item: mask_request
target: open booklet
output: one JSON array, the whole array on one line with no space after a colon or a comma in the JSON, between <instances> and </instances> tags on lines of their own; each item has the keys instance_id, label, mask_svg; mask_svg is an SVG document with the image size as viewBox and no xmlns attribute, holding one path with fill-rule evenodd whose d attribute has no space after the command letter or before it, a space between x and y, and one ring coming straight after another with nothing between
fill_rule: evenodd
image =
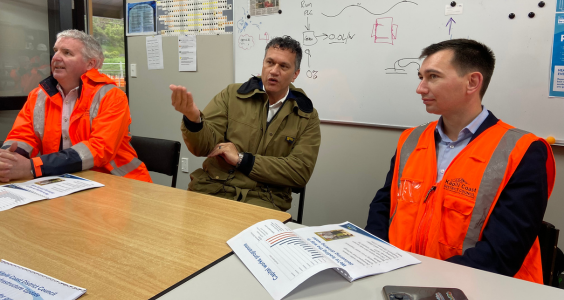
<instances>
[{"instance_id":1,"label":"open booklet","mask_svg":"<svg viewBox=\"0 0 564 300\"><path fill-rule=\"evenodd\" d=\"M350 282L363 277L383 273L406 266L421 263L416 258L371 234L349 222L339 224L314 227L309 227L292 230L281 222L276 220L267 220L258 223L248 228L227 242L236 254L274 299L281 299L305 280L323 270L332 268Z\"/></svg>"},{"instance_id":2,"label":"open booklet","mask_svg":"<svg viewBox=\"0 0 564 300\"><path fill-rule=\"evenodd\" d=\"M93 188L105 186L103 184L73 175L69 174L63 174L63 175L44 177L21 183L11 184L0 186L0 211L6 210L14 207L41 200L52 199L80 191Z\"/></svg>"}]
</instances>

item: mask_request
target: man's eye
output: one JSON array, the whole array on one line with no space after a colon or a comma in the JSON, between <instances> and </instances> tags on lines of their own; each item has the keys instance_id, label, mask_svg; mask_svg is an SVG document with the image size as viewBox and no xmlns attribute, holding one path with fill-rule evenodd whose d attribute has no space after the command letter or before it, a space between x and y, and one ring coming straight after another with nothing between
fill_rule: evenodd
<instances>
[{"instance_id":1,"label":"man's eye","mask_svg":"<svg viewBox=\"0 0 564 300\"><path fill-rule=\"evenodd\" d=\"M431 74L430 77L431 79L435 79L439 77L438 76L434 74Z\"/></svg>"}]
</instances>

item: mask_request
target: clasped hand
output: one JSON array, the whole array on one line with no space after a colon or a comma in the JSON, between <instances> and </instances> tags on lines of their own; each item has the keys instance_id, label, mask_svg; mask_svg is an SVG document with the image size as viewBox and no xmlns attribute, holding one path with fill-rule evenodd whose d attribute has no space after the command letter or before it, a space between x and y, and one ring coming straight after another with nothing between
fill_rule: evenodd
<instances>
[{"instance_id":1,"label":"clasped hand","mask_svg":"<svg viewBox=\"0 0 564 300\"><path fill-rule=\"evenodd\" d=\"M237 149L235 145L233 143L229 142L230 143L221 143L217 144L214 148L208 155L208 157L215 157L219 156L223 157L224 160L231 165L236 166L237 163L239 158L239 154Z\"/></svg>"},{"instance_id":2,"label":"clasped hand","mask_svg":"<svg viewBox=\"0 0 564 300\"><path fill-rule=\"evenodd\" d=\"M9 182L10 180L25 179L32 179L33 175L31 172L31 165L30 160L15 152L17 148L17 142L15 142L7 149L0 149L0 182Z\"/></svg>"}]
</instances>

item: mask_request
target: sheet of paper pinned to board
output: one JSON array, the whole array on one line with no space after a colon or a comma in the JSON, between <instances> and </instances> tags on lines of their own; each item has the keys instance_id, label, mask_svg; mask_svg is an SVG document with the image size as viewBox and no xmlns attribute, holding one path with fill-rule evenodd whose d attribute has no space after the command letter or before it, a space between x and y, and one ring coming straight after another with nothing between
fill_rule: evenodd
<instances>
[{"instance_id":1,"label":"sheet of paper pinned to board","mask_svg":"<svg viewBox=\"0 0 564 300\"><path fill-rule=\"evenodd\" d=\"M264 15L279 14L280 6L280 1L282 0L249 0L249 5L250 13L248 13L252 16ZM302 7L305 5L301 3Z\"/></svg>"},{"instance_id":2,"label":"sheet of paper pinned to board","mask_svg":"<svg viewBox=\"0 0 564 300\"><path fill-rule=\"evenodd\" d=\"M164 69L163 57L162 42L162 35L156 36L146 36L146 47L148 63L148 70L160 69Z\"/></svg>"},{"instance_id":3,"label":"sheet of paper pinned to board","mask_svg":"<svg viewBox=\"0 0 564 300\"><path fill-rule=\"evenodd\" d=\"M179 35L178 38L179 67L179 72L186 71L197 71L197 56L196 52L197 52L196 36L192 35Z\"/></svg>"},{"instance_id":4,"label":"sheet of paper pinned to board","mask_svg":"<svg viewBox=\"0 0 564 300\"><path fill-rule=\"evenodd\" d=\"M145 35L151 35L157 33L156 26L157 14L156 16L157 6L156 1L148 1L144 2L127 3L126 18L126 36Z\"/></svg>"}]
</instances>

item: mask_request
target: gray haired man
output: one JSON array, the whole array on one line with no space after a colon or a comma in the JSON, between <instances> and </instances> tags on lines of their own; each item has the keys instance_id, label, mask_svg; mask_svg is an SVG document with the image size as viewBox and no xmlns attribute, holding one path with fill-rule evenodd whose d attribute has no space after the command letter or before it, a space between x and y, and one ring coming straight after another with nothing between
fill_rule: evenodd
<instances>
[{"instance_id":1,"label":"gray haired man","mask_svg":"<svg viewBox=\"0 0 564 300\"><path fill-rule=\"evenodd\" d=\"M97 69L101 67L104 59L101 47L93 37L76 30L67 30L58 34L51 65L52 76L40 82L39 86L30 92L27 101L15 120L14 125L0 151L0 181L5 182L12 180L33 178L75 172L88 169L139 180L151 182L151 178L144 164L138 159L135 151L129 143L130 137L128 128L131 122L127 97L108 76L99 73Z\"/></svg>"}]
</instances>

